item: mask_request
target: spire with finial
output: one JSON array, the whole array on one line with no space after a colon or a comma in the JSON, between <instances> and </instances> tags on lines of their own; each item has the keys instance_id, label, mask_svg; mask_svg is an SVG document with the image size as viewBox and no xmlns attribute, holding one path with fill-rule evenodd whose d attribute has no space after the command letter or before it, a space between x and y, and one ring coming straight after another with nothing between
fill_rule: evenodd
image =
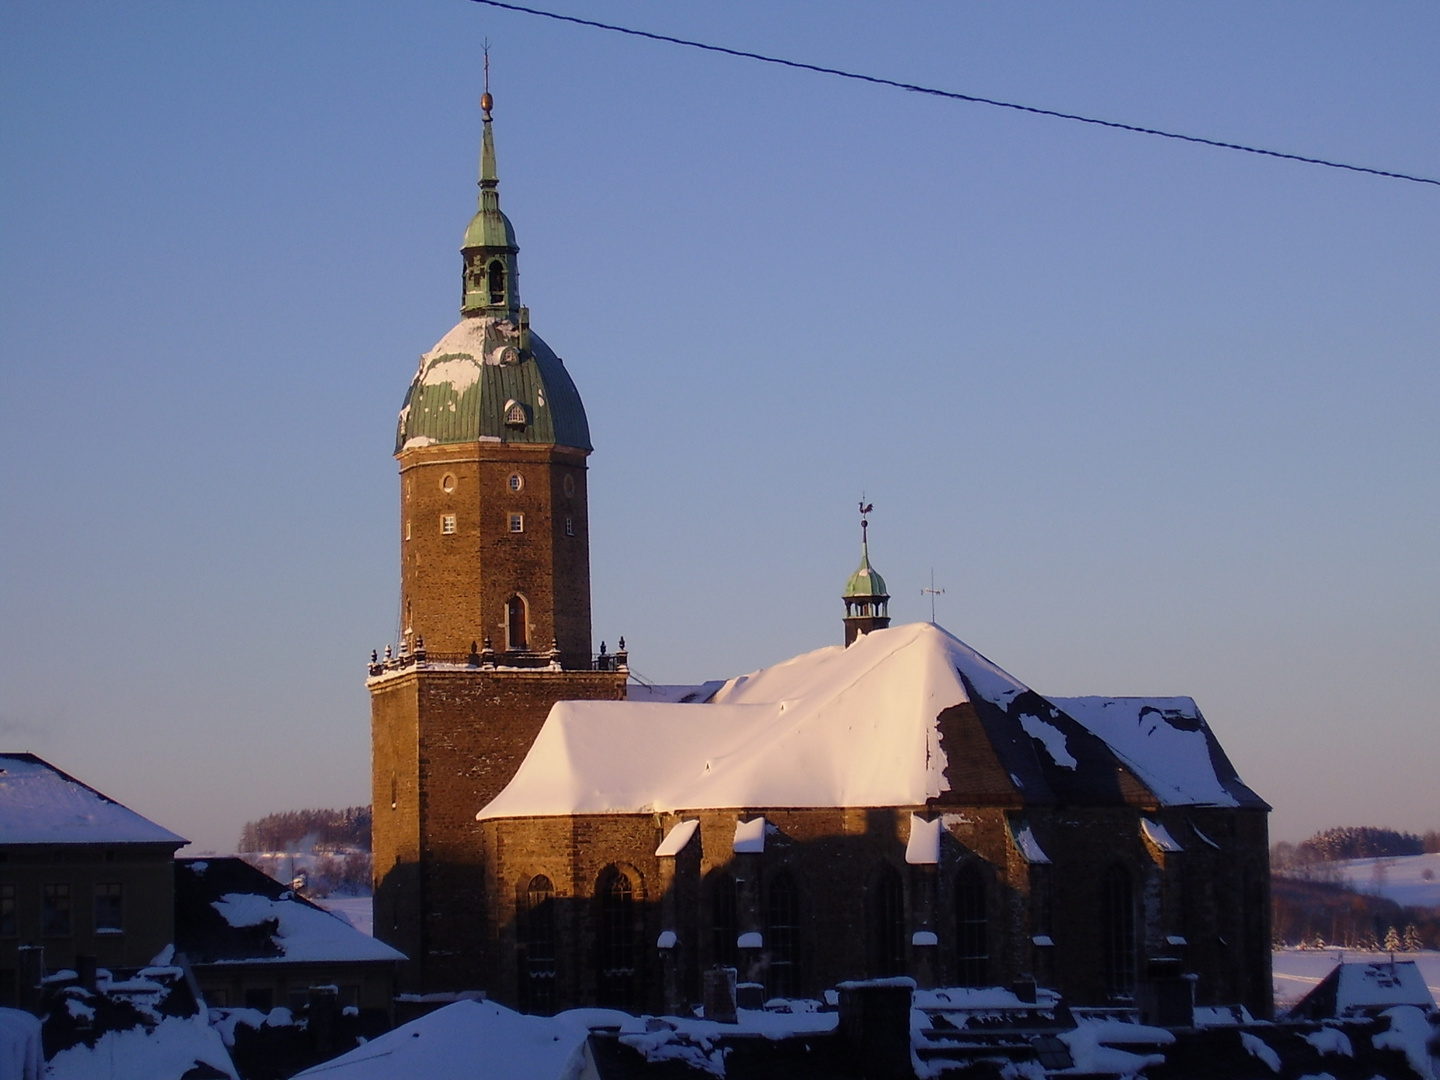
<instances>
[{"instance_id":1,"label":"spire with finial","mask_svg":"<svg viewBox=\"0 0 1440 1080\"><path fill-rule=\"evenodd\" d=\"M862 498L859 504L862 533L862 553L860 565L850 578L842 596L846 612L844 619L846 646L850 645L859 637L873 630L889 627L888 604L889 597L883 577L871 566L868 553L868 517L875 507Z\"/></svg>"},{"instance_id":2,"label":"spire with finial","mask_svg":"<svg viewBox=\"0 0 1440 1080\"><path fill-rule=\"evenodd\" d=\"M493 98L489 88L488 42L484 48L484 90L480 99L483 127L477 211L467 229L461 249L464 262L461 313L470 316L482 315L522 322L519 304L516 255L518 250L512 225L500 209L496 161L492 124Z\"/></svg>"}]
</instances>

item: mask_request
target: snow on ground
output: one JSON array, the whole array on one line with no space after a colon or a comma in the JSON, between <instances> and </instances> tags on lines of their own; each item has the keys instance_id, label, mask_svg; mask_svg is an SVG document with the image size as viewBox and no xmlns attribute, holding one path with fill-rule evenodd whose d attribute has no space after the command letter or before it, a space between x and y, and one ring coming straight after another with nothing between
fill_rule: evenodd
<instances>
[{"instance_id":1,"label":"snow on ground","mask_svg":"<svg viewBox=\"0 0 1440 1080\"><path fill-rule=\"evenodd\" d=\"M1357 892L1384 897L1404 906L1440 908L1440 852L1413 856L1369 858L1338 861L1330 865L1338 871L1344 882Z\"/></svg>"},{"instance_id":2,"label":"snow on ground","mask_svg":"<svg viewBox=\"0 0 1440 1080\"><path fill-rule=\"evenodd\" d=\"M342 896L332 896L326 898L313 900L312 902L347 921L351 926L365 934L373 937L373 898L369 896L358 897Z\"/></svg>"},{"instance_id":3,"label":"snow on ground","mask_svg":"<svg viewBox=\"0 0 1440 1080\"><path fill-rule=\"evenodd\" d=\"M1287 1009L1317 985L1341 960L1351 963L1366 962L1371 963L1388 962L1390 954L1333 949L1307 950L1288 948L1273 952L1274 997L1277 1011ZM1433 997L1440 1003L1440 951L1427 950L1420 952L1396 954L1396 959L1415 961Z\"/></svg>"}]
</instances>

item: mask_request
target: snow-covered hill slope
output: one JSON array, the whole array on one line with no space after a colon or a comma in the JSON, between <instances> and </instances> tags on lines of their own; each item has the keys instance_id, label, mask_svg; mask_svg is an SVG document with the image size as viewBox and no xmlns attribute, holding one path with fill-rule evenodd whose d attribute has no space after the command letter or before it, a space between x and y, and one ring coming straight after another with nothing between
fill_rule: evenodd
<instances>
[{"instance_id":1,"label":"snow-covered hill slope","mask_svg":"<svg viewBox=\"0 0 1440 1080\"><path fill-rule=\"evenodd\" d=\"M1366 858L1341 861L1334 864L1346 884L1357 892L1385 897L1407 907L1440 907L1440 852L1413 856Z\"/></svg>"}]
</instances>

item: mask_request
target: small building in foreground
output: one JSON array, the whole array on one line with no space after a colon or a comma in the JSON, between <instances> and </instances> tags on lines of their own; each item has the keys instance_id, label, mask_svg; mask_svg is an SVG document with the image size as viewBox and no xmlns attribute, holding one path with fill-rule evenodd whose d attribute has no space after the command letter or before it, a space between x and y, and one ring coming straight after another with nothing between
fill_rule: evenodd
<instances>
[{"instance_id":1,"label":"small building in foreground","mask_svg":"<svg viewBox=\"0 0 1440 1080\"><path fill-rule=\"evenodd\" d=\"M1339 962L1317 985L1289 1010L1289 1018L1316 1020L1374 1016L1397 1006L1414 1006L1431 1015L1436 1011L1436 1002L1416 961Z\"/></svg>"},{"instance_id":2,"label":"small building in foreground","mask_svg":"<svg viewBox=\"0 0 1440 1080\"><path fill-rule=\"evenodd\" d=\"M22 957L51 971L91 962L106 968L140 967L147 964L173 940L173 856L187 841L30 753L0 753L0 1005L18 1001ZM26 984L33 987L43 972L26 971Z\"/></svg>"},{"instance_id":3,"label":"small building in foreground","mask_svg":"<svg viewBox=\"0 0 1440 1080\"><path fill-rule=\"evenodd\" d=\"M297 1011L307 1005L310 987L336 986L339 1006L373 1014L391 1012L398 965L405 955L351 926L348 921L317 906L237 857L177 859L174 864L176 957L188 965L209 1007L242 1007L266 1011L281 1005Z\"/></svg>"}]
</instances>

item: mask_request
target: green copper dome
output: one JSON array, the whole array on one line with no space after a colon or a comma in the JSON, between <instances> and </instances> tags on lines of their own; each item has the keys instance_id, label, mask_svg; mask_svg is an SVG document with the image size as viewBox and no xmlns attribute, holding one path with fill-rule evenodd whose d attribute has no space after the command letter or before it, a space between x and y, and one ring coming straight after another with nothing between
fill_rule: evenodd
<instances>
[{"instance_id":1,"label":"green copper dome","mask_svg":"<svg viewBox=\"0 0 1440 1080\"><path fill-rule=\"evenodd\" d=\"M878 572L873 569L868 558L868 544L862 543L862 558L859 566L849 579L842 595L842 599L871 598L888 600L888 594L884 580Z\"/></svg>"},{"instance_id":2,"label":"green copper dome","mask_svg":"<svg viewBox=\"0 0 1440 1080\"><path fill-rule=\"evenodd\" d=\"M395 452L429 445L483 441L561 445L591 451L588 423L581 398L562 361L537 335L509 320L476 316L464 318L432 350L423 355L399 416Z\"/></svg>"}]
</instances>

